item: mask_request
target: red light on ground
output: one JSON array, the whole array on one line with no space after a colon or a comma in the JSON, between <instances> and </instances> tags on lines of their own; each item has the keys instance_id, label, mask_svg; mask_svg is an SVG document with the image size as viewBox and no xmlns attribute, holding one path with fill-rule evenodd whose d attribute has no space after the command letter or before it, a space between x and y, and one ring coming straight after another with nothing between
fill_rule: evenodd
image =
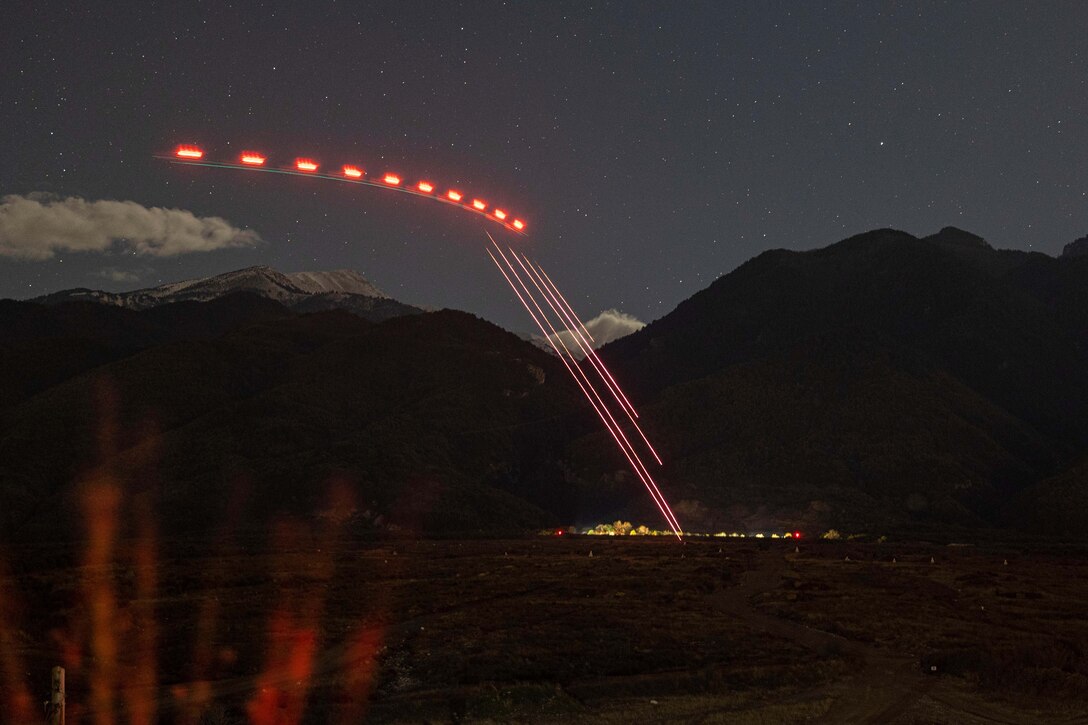
<instances>
[{"instance_id":1,"label":"red light on ground","mask_svg":"<svg viewBox=\"0 0 1088 725\"><path fill-rule=\"evenodd\" d=\"M397 176L393 174L386 174L383 179L386 184L393 185L398 185L401 183L401 179Z\"/></svg>"},{"instance_id":2,"label":"red light on ground","mask_svg":"<svg viewBox=\"0 0 1088 725\"><path fill-rule=\"evenodd\" d=\"M420 181L417 188L422 192L427 193L432 192L434 187L429 183L425 181Z\"/></svg>"},{"instance_id":3,"label":"red light on ground","mask_svg":"<svg viewBox=\"0 0 1088 725\"><path fill-rule=\"evenodd\" d=\"M503 210L497 209L494 212L494 214L498 219L503 220L506 218L507 214Z\"/></svg>"},{"instance_id":4,"label":"red light on ground","mask_svg":"<svg viewBox=\"0 0 1088 725\"><path fill-rule=\"evenodd\" d=\"M561 529L556 531L556 536L562 536L564 533L565 532Z\"/></svg>"},{"instance_id":5,"label":"red light on ground","mask_svg":"<svg viewBox=\"0 0 1088 725\"><path fill-rule=\"evenodd\" d=\"M347 165L343 167L343 172L345 176L352 178L361 178L363 175L363 171L355 166Z\"/></svg>"},{"instance_id":6,"label":"red light on ground","mask_svg":"<svg viewBox=\"0 0 1088 725\"><path fill-rule=\"evenodd\" d=\"M240 159L243 164L257 166L265 165L266 157L256 153L249 152L245 152L241 155Z\"/></svg>"},{"instance_id":7,"label":"red light on ground","mask_svg":"<svg viewBox=\"0 0 1088 725\"><path fill-rule=\"evenodd\" d=\"M312 172L318 170L318 164L312 160L300 158L296 160L296 168L301 171Z\"/></svg>"},{"instance_id":8,"label":"red light on ground","mask_svg":"<svg viewBox=\"0 0 1088 725\"><path fill-rule=\"evenodd\" d=\"M513 225L516 229L520 230L523 230L525 225L524 224L521 220L516 219L513 221Z\"/></svg>"},{"instance_id":9,"label":"red light on ground","mask_svg":"<svg viewBox=\"0 0 1088 725\"><path fill-rule=\"evenodd\" d=\"M461 193L454 190L449 190L446 196L451 200L456 202L460 201L463 197Z\"/></svg>"},{"instance_id":10,"label":"red light on ground","mask_svg":"<svg viewBox=\"0 0 1088 725\"><path fill-rule=\"evenodd\" d=\"M203 151L199 148L195 146L182 145L184 146L179 146L175 153L177 157L182 158L195 159L199 159L203 157Z\"/></svg>"},{"instance_id":11,"label":"red light on ground","mask_svg":"<svg viewBox=\"0 0 1088 725\"><path fill-rule=\"evenodd\" d=\"M486 209L486 202L479 200L473 200L472 206L478 210L482 210Z\"/></svg>"}]
</instances>

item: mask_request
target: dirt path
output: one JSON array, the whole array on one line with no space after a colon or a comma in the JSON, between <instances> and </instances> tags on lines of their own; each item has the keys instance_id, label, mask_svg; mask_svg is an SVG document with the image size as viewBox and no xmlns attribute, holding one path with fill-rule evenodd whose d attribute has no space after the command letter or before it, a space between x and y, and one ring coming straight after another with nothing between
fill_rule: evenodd
<instances>
[{"instance_id":1,"label":"dirt path","mask_svg":"<svg viewBox=\"0 0 1088 725\"><path fill-rule=\"evenodd\" d=\"M1018 725L1038 722L1043 713L1036 715L1013 712L997 704L991 704L960 691L955 685L940 678L927 676L920 670L917 657L893 652L757 611L754 600L757 595L780 588L785 567L776 561L772 566L766 566L746 572L740 585L720 592L712 600L722 613L771 634L815 650L833 647L845 653L854 663L855 674L819 690L805 693L807 697L825 695L833 699L832 705L819 721L830 723L863 723L869 725L891 723L923 701L946 718L943 722L974 722ZM1053 723L1088 723L1088 714L1054 718L1049 714L1047 721Z\"/></svg>"},{"instance_id":2,"label":"dirt path","mask_svg":"<svg viewBox=\"0 0 1088 725\"><path fill-rule=\"evenodd\" d=\"M826 694L833 698L833 704L821 721L833 723L889 723L934 686L937 680L921 674L915 657L891 653L795 622L765 614L755 609L752 599L758 594L776 589L780 586L783 568L776 562L774 568L760 568L746 572L740 585L723 591L714 599L714 604L725 614L775 636L792 641L812 650L823 650L834 648L847 654L854 663L856 674L827 688Z\"/></svg>"}]
</instances>

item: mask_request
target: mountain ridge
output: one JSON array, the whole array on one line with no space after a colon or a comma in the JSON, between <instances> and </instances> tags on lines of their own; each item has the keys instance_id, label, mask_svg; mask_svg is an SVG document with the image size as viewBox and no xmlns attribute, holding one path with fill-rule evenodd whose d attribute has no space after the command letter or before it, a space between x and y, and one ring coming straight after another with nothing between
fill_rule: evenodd
<instances>
[{"instance_id":1,"label":"mountain ridge","mask_svg":"<svg viewBox=\"0 0 1088 725\"><path fill-rule=\"evenodd\" d=\"M598 351L640 412L640 423L666 462L656 477L682 523L690 530L928 532L1005 528L1074 536L1088 509L1088 259L994 249L969 231L946 228L927 238L880 228L810 251L768 250L715 281L660 319ZM380 303L381 299L332 289L353 282L336 273L295 281L272 270L249 269L226 280L250 279L258 288L203 301L179 301L136 310L86 302L51 305L0 301L0 443L0 509L34 511L42 494L75 490L81 468L93 459L100 390L113 390L122 410L121 430L138 431L154 420L164 449L159 476L174 528L205 520L226 483L242 475L253 487L265 515L304 514L328 476L344 476L382 521L424 521L421 529L494 530L496 519L515 528L622 519L658 524L651 502L554 357L472 315L451 311L406 315L375 323L347 313L344 301ZM289 297L302 293L291 308L260 293L262 284Z\"/></svg>"},{"instance_id":2,"label":"mountain ridge","mask_svg":"<svg viewBox=\"0 0 1088 725\"><path fill-rule=\"evenodd\" d=\"M379 320L406 314L421 313L420 308L400 302L392 298L356 271L345 269L329 271L305 271L286 274L266 265L257 265L210 276L190 279L124 292L112 292L82 288L63 290L33 298L27 301L45 305L57 305L72 302L90 302L139 311L177 302L206 302L239 292L248 292L280 303L288 308L304 312L337 309L343 309L368 319Z\"/></svg>"},{"instance_id":3,"label":"mountain ridge","mask_svg":"<svg viewBox=\"0 0 1088 725\"><path fill-rule=\"evenodd\" d=\"M677 497L699 503L688 508L712 526L738 520L782 523L817 518L833 525L864 527L939 520L977 525L1021 525L1017 501L1032 500L1037 483L1060 474L1088 451L1088 264L1084 260L994 249L970 232L948 228L922 239L895 229L874 230L810 251L768 250L679 304L672 312L600 350L618 378L628 384L660 449L672 453ZM578 466L585 476L609 475L601 456L586 452Z\"/></svg>"}]
</instances>

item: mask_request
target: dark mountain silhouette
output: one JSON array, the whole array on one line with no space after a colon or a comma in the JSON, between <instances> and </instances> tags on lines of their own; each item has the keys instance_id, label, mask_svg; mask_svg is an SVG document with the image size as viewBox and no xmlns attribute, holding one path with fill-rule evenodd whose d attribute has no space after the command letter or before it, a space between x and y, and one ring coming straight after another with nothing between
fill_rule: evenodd
<instances>
[{"instance_id":1,"label":"dark mountain silhouette","mask_svg":"<svg viewBox=\"0 0 1088 725\"><path fill-rule=\"evenodd\" d=\"M1063 249L1062 257L1067 258L1088 256L1088 235L1078 239L1065 245Z\"/></svg>"},{"instance_id":2,"label":"dark mountain silhouette","mask_svg":"<svg viewBox=\"0 0 1088 725\"><path fill-rule=\"evenodd\" d=\"M713 522L745 520L755 525L804 519L868 528L924 522L1015 525L1021 522L1013 502L1035 482L1057 473L1086 448L1088 437L1088 360L1084 337L1088 264L1036 254L995 250L974 234L948 228L923 240L895 230L876 230L812 252L769 251L741 266L639 332L606 346L602 352L650 403L646 416L670 457L675 494L698 503ZM580 464L591 472L605 467L599 460Z\"/></svg>"},{"instance_id":3,"label":"dark mountain silhouette","mask_svg":"<svg viewBox=\"0 0 1088 725\"><path fill-rule=\"evenodd\" d=\"M165 530L213 527L241 495L247 521L263 521L285 512L304 516L319 508L330 480L346 481L356 494L359 525L492 532L621 516L656 524L649 500L552 355L464 312L441 311L372 321L344 309L373 297L343 290L355 283L352 275L298 279L245 269L228 279L258 279L258 290L134 308L116 304L0 302L0 462L3 529L10 536L53 534L79 521L82 481L108 470L131 495L153 495ZM948 227L926 238L881 229L809 252L768 250L679 305L672 313L601 350L643 414L641 422L667 461L657 478L690 528L795 528L880 532L1008 527L1074 535L1088 509L1085 477L1088 435L1088 258L996 250L976 235Z\"/></svg>"},{"instance_id":4,"label":"dark mountain silhouette","mask_svg":"<svg viewBox=\"0 0 1088 725\"><path fill-rule=\"evenodd\" d=\"M166 305L141 312L90 302L78 302L50 306L10 300L0 300L0 369L0 410L64 380L161 343L214 338L232 329L267 320L289 317L291 313L278 303L249 294L237 293L205 303L189 302Z\"/></svg>"},{"instance_id":5,"label":"dark mountain silhouette","mask_svg":"<svg viewBox=\"0 0 1088 725\"><path fill-rule=\"evenodd\" d=\"M310 514L323 498L330 479L346 479L355 491L360 513L386 524L442 530L517 530L556 522L573 489L563 485L557 466L570 430L585 430L589 423L560 377L559 362L511 334L468 314L447 311L402 317L375 324L343 311L298 315L273 302L248 295L234 295L208 304L180 303L142 312L71 304L51 309L28 303L8 303L30 316L94 315L106 341L122 340L122 346L97 348L84 358L83 371L0 411L0 489L4 497L3 529L16 536L72 527L79 519L81 481L106 469L133 495L151 492L168 530L214 526L238 489L251 491L247 517L256 522L280 513ZM237 323L217 336L199 328L215 306L260 312L235 316ZM163 319L183 319L200 334L170 335L155 327ZM145 345L135 353L121 358L119 348ZM92 368L92 362L112 355L115 359Z\"/></svg>"}]
</instances>

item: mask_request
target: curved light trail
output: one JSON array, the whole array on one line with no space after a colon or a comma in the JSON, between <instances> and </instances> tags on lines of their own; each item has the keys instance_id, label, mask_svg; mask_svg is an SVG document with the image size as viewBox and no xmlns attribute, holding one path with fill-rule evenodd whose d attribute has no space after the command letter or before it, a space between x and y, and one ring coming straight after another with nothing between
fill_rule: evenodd
<instances>
[{"instance_id":1,"label":"curved light trail","mask_svg":"<svg viewBox=\"0 0 1088 725\"><path fill-rule=\"evenodd\" d=\"M469 198L460 190L450 188L438 193L434 181L420 180L412 184L405 183L401 175L389 171L368 179L366 170L359 165L347 164L337 168L336 172L322 171L322 165L312 158L302 157L296 158L291 166L269 166L267 154L251 150L243 151L236 161L220 161L208 159L203 149L194 145L181 145L170 155L156 155L155 158L182 165L269 173L316 178L390 190L428 199L475 214L500 225L512 233L526 236L528 224L522 218L516 218L507 210L494 206L490 207L486 201L473 197L469 203L463 203L463 199Z\"/></svg>"},{"instance_id":2,"label":"curved light trail","mask_svg":"<svg viewBox=\"0 0 1088 725\"><path fill-rule=\"evenodd\" d=\"M653 458L661 465L661 459L637 421L638 413L594 349L592 335L552 279L542 268L510 247L508 256L488 232L498 257L487 248L489 256L599 417L633 471L645 487L673 533L682 541L683 531L670 506L617 417L626 417ZM435 181L420 179L409 183L400 174L388 171L370 176L363 167L351 164L334 167L335 171L324 171L321 162L309 157L296 157L291 166L269 166L267 154L253 150L242 151L236 162L207 159L202 148L195 145L181 145L170 155L160 155L155 157L175 164L306 177L385 189L428 199L475 214L500 225L513 234L525 236L526 222L504 209L455 188L439 189ZM559 330L568 331L582 356L581 361L561 338ZM609 391L602 396L591 377L592 372ZM610 396L621 413L614 414L606 399Z\"/></svg>"}]
</instances>

